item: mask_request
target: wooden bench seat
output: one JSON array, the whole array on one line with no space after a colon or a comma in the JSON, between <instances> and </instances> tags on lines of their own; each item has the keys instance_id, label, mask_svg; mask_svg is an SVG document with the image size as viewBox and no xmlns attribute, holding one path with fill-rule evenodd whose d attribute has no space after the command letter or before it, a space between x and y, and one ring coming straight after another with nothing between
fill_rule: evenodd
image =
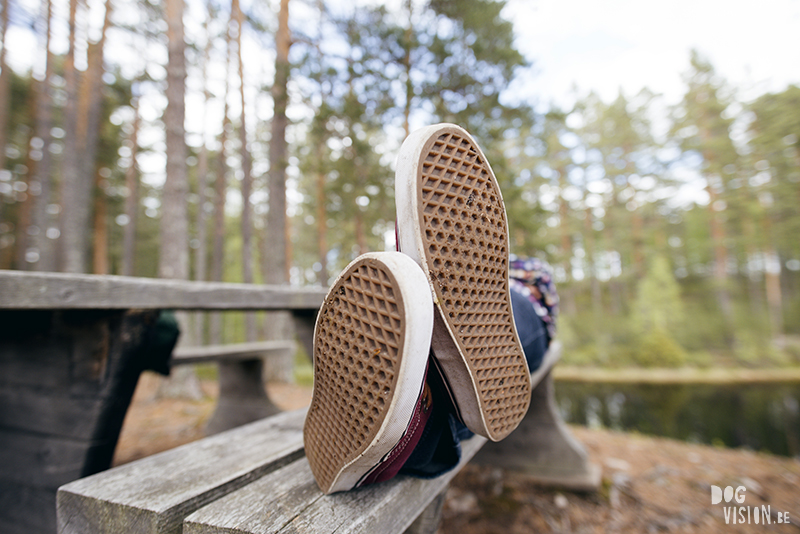
<instances>
[{"instance_id":1,"label":"wooden bench seat","mask_svg":"<svg viewBox=\"0 0 800 534\"><path fill-rule=\"evenodd\" d=\"M66 533L175 533L180 531L183 518L203 506L303 456L302 428L305 409L281 414L234 429L72 482L59 489L57 503L59 532Z\"/></svg>"},{"instance_id":2,"label":"wooden bench seat","mask_svg":"<svg viewBox=\"0 0 800 534\"><path fill-rule=\"evenodd\" d=\"M387 483L330 496L323 495L317 487L303 453L302 432L305 410L284 413L64 485L58 492L58 526L61 534L115 533L124 532L147 534L232 532L403 532L444 489L461 466L447 475L427 481L401 476ZM484 444L484 438L476 437L463 444L462 466Z\"/></svg>"},{"instance_id":3,"label":"wooden bench seat","mask_svg":"<svg viewBox=\"0 0 800 534\"><path fill-rule=\"evenodd\" d=\"M323 495L316 486L302 448L302 427L306 410L284 413L67 484L58 492L58 521L60 534L101 534L114 532L208 534L368 532L373 533L402 533L413 524L411 532L420 534L436 532L444 493L450 480L471 459L527 473L540 480L583 490L597 489L600 472L589 463L582 447L572 438L555 411L551 372L560 355L560 345L556 342L545 356L542 366L532 375L535 385L530 411L517 430L501 443L490 443L478 435L462 443L462 461L453 471L430 481L401 476L388 482L330 496Z\"/></svg>"}]
</instances>

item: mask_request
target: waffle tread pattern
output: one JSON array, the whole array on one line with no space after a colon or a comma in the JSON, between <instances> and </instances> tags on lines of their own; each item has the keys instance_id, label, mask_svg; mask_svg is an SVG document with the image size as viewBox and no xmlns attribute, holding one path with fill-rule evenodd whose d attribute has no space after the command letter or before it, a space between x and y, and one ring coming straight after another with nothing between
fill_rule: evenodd
<instances>
[{"instance_id":1,"label":"waffle tread pattern","mask_svg":"<svg viewBox=\"0 0 800 534\"><path fill-rule=\"evenodd\" d=\"M315 332L314 349L314 394L304 430L307 456L312 469L321 486L330 487L343 466L363 452L375 437L387 413L397 381L403 344L404 318L403 305L394 275L379 262L368 260L354 264L339 280L329 293L320 311Z\"/></svg>"},{"instance_id":2,"label":"waffle tread pattern","mask_svg":"<svg viewBox=\"0 0 800 534\"><path fill-rule=\"evenodd\" d=\"M457 132L447 130L429 141L422 153L418 191L424 255L442 316L449 325L477 383L479 401L489 430L494 436L503 437L513 430L526 413L530 397L530 385L523 353L516 335L508 290L508 240L507 223L501 195L491 170L471 141Z\"/></svg>"}]
</instances>

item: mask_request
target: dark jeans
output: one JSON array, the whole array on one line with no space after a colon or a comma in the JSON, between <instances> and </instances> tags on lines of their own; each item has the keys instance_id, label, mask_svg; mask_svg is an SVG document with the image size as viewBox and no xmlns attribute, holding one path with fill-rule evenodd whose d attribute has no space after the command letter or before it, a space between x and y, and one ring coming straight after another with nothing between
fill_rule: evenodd
<instances>
[{"instance_id":1,"label":"dark jeans","mask_svg":"<svg viewBox=\"0 0 800 534\"><path fill-rule=\"evenodd\" d=\"M420 478L434 478L454 468L460 460L461 456L460 442L472 436L472 432L458 419L454 408L436 369L431 366L427 375L433 396L432 412L418 444L400 472ZM550 340L545 324L536 313L532 304L526 297L512 290L511 297L515 323L522 347L531 373L537 370L541 364Z\"/></svg>"}]
</instances>

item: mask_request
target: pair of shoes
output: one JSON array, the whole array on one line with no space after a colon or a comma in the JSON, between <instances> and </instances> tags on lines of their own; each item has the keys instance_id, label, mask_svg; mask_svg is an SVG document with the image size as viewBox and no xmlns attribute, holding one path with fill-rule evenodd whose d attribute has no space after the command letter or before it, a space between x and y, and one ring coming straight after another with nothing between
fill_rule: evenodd
<instances>
[{"instance_id":1,"label":"pair of shoes","mask_svg":"<svg viewBox=\"0 0 800 534\"><path fill-rule=\"evenodd\" d=\"M456 125L438 124L414 132L401 146L396 174L398 252L367 253L356 259L336 278L319 312L314 335L314 390L304 429L305 449L313 474L323 492L332 493L391 478L416 445L430 409L430 396L425 380L430 352L462 421L471 431L498 442L518 426L529 406L531 389L529 372L516 331L510 301L508 271L509 242L506 215L497 180L479 147L466 131Z\"/></svg>"}]
</instances>

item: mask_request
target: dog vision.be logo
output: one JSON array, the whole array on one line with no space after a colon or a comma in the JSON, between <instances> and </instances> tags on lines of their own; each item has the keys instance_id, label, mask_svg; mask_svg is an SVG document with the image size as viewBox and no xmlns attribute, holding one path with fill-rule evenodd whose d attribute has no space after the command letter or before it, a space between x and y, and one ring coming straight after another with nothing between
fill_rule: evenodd
<instances>
[{"instance_id":1,"label":"dog vision.be logo","mask_svg":"<svg viewBox=\"0 0 800 534\"><path fill-rule=\"evenodd\" d=\"M773 515L770 505L752 506L740 506L745 503L746 495L746 488L740 485L734 490L733 486L728 486L723 489L711 484L711 504L716 505L723 502L731 505L727 506L723 505L723 512L726 524L755 524L770 525L774 522L780 524L790 524L789 512L777 512Z\"/></svg>"}]
</instances>

